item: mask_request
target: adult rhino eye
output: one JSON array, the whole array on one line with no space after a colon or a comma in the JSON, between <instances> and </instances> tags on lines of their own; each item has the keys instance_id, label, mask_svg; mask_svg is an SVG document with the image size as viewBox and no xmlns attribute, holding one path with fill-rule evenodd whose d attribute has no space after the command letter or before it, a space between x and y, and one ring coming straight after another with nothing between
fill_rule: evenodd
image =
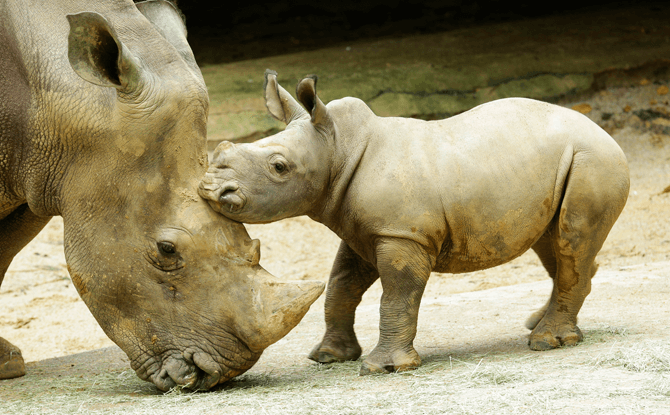
<instances>
[{"instance_id":1,"label":"adult rhino eye","mask_svg":"<svg viewBox=\"0 0 670 415\"><path fill-rule=\"evenodd\" d=\"M146 259L156 268L161 271L166 272L179 270L185 266L185 261L177 250L175 244L169 241L155 241L155 248L147 249L145 255Z\"/></svg>"},{"instance_id":2,"label":"adult rhino eye","mask_svg":"<svg viewBox=\"0 0 670 415\"><path fill-rule=\"evenodd\" d=\"M161 253L167 255L174 254L176 251L175 245L173 243L164 241L161 241L157 243L158 248Z\"/></svg>"}]
</instances>

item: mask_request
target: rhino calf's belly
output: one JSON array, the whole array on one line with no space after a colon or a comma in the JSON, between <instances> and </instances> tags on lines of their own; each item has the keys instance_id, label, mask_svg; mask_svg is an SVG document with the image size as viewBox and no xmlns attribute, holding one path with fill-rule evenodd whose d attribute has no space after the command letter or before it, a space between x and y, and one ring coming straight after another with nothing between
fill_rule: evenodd
<instances>
[{"instance_id":1,"label":"rhino calf's belly","mask_svg":"<svg viewBox=\"0 0 670 415\"><path fill-rule=\"evenodd\" d=\"M459 231L453 232L451 238L445 240L436 260L436 264L433 270L437 272L450 273L461 273L477 271L497 266L511 261L526 252L542 235L552 219L548 217L544 220L522 224L514 222L506 223L502 221L490 223L485 231L465 233Z\"/></svg>"}]
</instances>

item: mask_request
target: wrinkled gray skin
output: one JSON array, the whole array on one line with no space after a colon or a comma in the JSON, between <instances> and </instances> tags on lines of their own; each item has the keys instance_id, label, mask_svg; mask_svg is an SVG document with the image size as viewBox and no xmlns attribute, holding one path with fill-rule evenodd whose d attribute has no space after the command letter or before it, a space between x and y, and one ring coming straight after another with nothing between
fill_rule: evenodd
<instances>
[{"instance_id":1,"label":"wrinkled gray skin","mask_svg":"<svg viewBox=\"0 0 670 415\"><path fill-rule=\"evenodd\" d=\"M541 350L576 344L583 338L576 324L578 311L590 290L590 281L597 268L593 261L628 198L629 175L625 156L613 139L585 116L568 109L528 99L505 99L488 103L451 118L439 121L376 117L360 99L344 98L325 105L316 96L314 76L301 80L296 94L306 111L277 82L273 72L266 73L266 103L271 114L288 124L283 132L251 144L221 143L199 190L215 209L232 219L247 222L266 222L303 214L328 226L343 239L328 284L325 312L327 329L323 340L309 355L317 363L357 359L362 354L353 329L355 310L367 288L379 277L382 284L379 343L362 363L361 374L379 373L416 368L421 361L413 346L421 297L431 271L457 273L486 269L509 261L531 248L537 253L555 284L548 304L528 319L530 349Z\"/></svg>"},{"instance_id":2,"label":"wrinkled gray skin","mask_svg":"<svg viewBox=\"0 0 670 415\"><path fill-rule=\"evenodd\" d=\"M44 2L0 0L0 225L0 283L13 257L56 215L63 216L65 253L73 284L107 335L126 352L137 375L164 391L176 385L204 390L245 371L255 363L264 349L294 327L323 289L323 284L309 282L290 284L277 281L259 266L259 243L250 239L243 226L218 215L197 194L197 184L207 168L206 135L208 96L204 82L186 40L186 31L175 7L165 2L57 0ZM0 379L21 376L26 372L19 349L0 337Z\"/></svg>"}]
</instances>

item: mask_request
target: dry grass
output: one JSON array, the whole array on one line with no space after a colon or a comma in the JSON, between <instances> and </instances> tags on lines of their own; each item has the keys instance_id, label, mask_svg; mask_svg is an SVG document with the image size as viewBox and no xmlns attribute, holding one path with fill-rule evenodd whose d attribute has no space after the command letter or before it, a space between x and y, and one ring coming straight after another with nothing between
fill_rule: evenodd
<instances>
[{"instance_id":1,"label":"dry grass","mask_svg":"<svg viewBox=\"0 0 670 415\"><path fill-rule=\"evenodd\" d=\"M631 345L629 344L619 345L614 343L609 350L596 357L593 365L602 366L619 366L633 372L668 372L670 375L670 346L665 342L646 342Z\"/></svg>"},{"instance_id":2,"label":"dry grass","mask_svg":"<svg viewBox=\"0 0 670 415\"><path fill-rule=\"evenodd\" d=\"M7 415L30 413L57 414L97 413L114 414L181 414L443 414L541 414L563 412L597 414L658 413L670 407L670 346L659 342L639 342L624 329L605 326L584 330L600 339L571 348L541 353L534 352L427 356L424 365L415 371L387 375L360 377L358 373L360 362L326 365L295 366L283 369L281 373L257 373L244 375L209 393L196 393L175 389L162 395L150 384L141 381L129 370L103 374L90 378L64 377L55 380L33 378L28 386L33 394L21 392L21 398L0 403L0 412Z\"/></svg>"}]
</instances>

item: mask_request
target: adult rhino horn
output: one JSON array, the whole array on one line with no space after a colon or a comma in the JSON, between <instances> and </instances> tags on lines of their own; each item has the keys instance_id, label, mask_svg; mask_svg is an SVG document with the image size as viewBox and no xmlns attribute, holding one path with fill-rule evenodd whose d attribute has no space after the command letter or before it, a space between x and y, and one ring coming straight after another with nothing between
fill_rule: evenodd
<instances>
[{"instance_id":1,"label":"adult rhino horn","mask_svg":"<svg viewBox=\"0 0 670 415\"><path fill-rule=\"evenodd\" d=\"M283 337L298 324L307 312L312 303L319 297L325 288L325 284L320 281L282 281L267 274L265 277L255 276L252 301L252 316L250 320L246 320L248 324L241 324L239 334L251 350L256 351L263 350Z\"/></svg>"}]
</instances>

